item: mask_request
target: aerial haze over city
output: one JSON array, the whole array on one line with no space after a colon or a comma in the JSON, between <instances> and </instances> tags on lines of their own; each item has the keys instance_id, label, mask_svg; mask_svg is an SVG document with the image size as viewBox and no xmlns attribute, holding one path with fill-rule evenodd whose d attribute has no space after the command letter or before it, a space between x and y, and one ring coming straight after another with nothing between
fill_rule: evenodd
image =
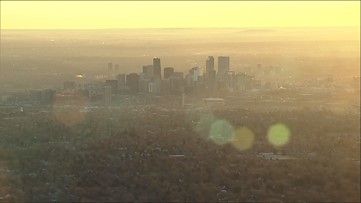
<instances>
[{"instance_id":1,"label":"aerial haze over city","mask_svg":"<svg viewBox=\"0 0 361 203\"><path fill-rule=\"evenodd\" d=\"M8 202L37 202L41 201L82 202L187 202L360 202L360 2L250 2L246 1L234 2L127 2L18 2L2 1L1 5L0 104L0 200ZM14 15L15 11L22 12L21 16Z\"/></svg>"}]
</instances>

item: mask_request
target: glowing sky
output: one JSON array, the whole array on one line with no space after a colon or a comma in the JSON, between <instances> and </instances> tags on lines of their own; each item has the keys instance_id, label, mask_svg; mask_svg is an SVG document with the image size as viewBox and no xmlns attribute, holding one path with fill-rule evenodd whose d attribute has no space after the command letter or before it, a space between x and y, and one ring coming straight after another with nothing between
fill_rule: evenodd
<instances>
[{"instance_id":1,"label":"glowing sky","mask_svg":"<svg viewBox=\"0 0 361 203\"><path fill-rule=\"evenodd\" d=\"M315 1L238 1L134 1L72 1L33 1L29 2L15 1L1 1L1 28L4 29L60 29L67 28L71 29L82 28L88 28L92 29L103 28L181 28L204 27L296 27L319 26L360 26L360 2L356 1Z\"/></svg>"}]
</instances>

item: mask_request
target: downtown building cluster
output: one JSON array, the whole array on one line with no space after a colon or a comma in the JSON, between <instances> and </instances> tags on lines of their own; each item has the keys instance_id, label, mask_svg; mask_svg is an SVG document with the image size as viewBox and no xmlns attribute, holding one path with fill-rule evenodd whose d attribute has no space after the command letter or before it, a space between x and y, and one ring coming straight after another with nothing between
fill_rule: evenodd
<instances>
[{"instance_id":1,"label":"downtown building cluster","mask_svg":"<svg viewBox=\"0 0 361 203\"><path fill-rule=\"evenodd\" d=\"M261 88L261 82L255 79L254 74L248 74L245 72L236 73L230 69L230 56L218 56L217 64L215 61L215 57L209 55L206 59L206 65L205 70L199 66L192 67L185 75L183 72L178 72L172 67L166 67L162 68L161 63L161 59L157 57L153 59L153 63L142 67L142 72L138 73L131 73L127 74L123 73L119 73L119 66L116 64L108 63L107 79L104 81L103 88L104 100L111 101L112 95L117 94L142 94L165 95L174 94L178 95L183 94L195 94L203 96L216 96L221 93L245 91L255 88Z\"/></svg>"}]
</instances>

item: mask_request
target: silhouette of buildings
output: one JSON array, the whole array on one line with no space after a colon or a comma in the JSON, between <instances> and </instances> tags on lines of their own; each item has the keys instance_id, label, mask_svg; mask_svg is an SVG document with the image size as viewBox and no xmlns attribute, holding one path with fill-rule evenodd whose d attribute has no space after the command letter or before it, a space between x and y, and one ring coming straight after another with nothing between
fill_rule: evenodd
<instances>
[{"instance_id":1,"label":"silhouette of buildings","mask_svg":"<svg viewBox=\"0 0 361 203\"><path fill-rule=\"evenodd\" d=\"M170 67L166 67L165 69L164 67L164 72L163 76L164 74L164 79L167 79L172 76L174 72L174 68Z\"/></svg>"},{"instance_id":2,"label":"silhouette of buildings","mask_svg":"<svg viewBox=\"0 0 361 203\"><path fill-rule=\"evenodd\" d=\"M129 92L132 94L134 94L138 93L139 89L139 75L136 73L131 73L126 76L126 84L129 88Z\"/></svg>"},{"instance_id":3,"label":"silhouette of buildings","mask_svg":"<svg viewBox=\"0 0 361 203\"><path fill-rule=\"evenodd\" d=\"M159 77L162 78L161 75L161 63L160 58L155 57L154 59L153 57L153 59L154 75Z\"/></svg>"},{"instance_id":4,"label":"silhouette of buildings","mask_svg":"<svg viewBox=\"0 0 361 203\"><path fill-rule=\"evenodd\" d=\"M113 72L113 64L114 63L110 62L108 64L108 77L111 77Z\"/></svg>"},{"instance_id":5,"label":"silhouette of buildings","mask_svg":"<svg viewBox=\"0 0 361 203\"><path fill-rule=\"evenodd\" d=\"M105 86L107 86L111 87L111 92L113 93L117 93L118 87L118 81L116 80L106 80L105 82Z\"/></svg>"},{"instance_id":6,"label":"silhouette of buildings","mask_svg":"<svg viewBox=\"0 0 361 203\"><path fill-rule=\"evenodd\" d=\"M149 79L153 77L154 75L154 66L152 65L145 65L147 66L143 66L143 71L144 77Z\"/></svg>"},{"instance_id":7,"label":"silhouette of buildings","mask_svg":"<svg viewBox=\"0 0 361 203\"><path fill-rule=\"evenodd\" d=\"M215 86L216 72L214 68L214 57L212 56L208 56L206 60L206 72L204 80L206 81L206 86L208 89L208 90L212 92L213 91Z\"/></svg>"},{"instance_id":8,"label":"silhouette of buildings","mask_svg":"<svg viewBox=\"0 0 361 203\"><path fill-rule=\"evenodd\" d=\"M229 72L230 68L230 58L227 56L219 56L218 59L218 81L225 81L226 79L227 73Z\"/></svg>"}]
</instances>

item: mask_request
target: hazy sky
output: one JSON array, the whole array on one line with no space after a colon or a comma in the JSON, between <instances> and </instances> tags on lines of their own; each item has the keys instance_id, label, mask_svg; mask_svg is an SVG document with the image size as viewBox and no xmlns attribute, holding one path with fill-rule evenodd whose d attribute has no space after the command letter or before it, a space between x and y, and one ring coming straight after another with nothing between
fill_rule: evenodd
<instances>
[{"instance_id":1,"label":"hazy sky","mask_svg":"<svg viewBox=\"0 0 361 203\"><path fill-rule=\"evenodd\" d=\"M294 27L317 26L360 26L360 1L315 1L212 1L134 1L57 1L33 1L29 2L15 1L1 1L1 29L22 28L30 29L33 28L52 29L75 28L176 28L209 27Z\"/></svg>"}]
</instances>

